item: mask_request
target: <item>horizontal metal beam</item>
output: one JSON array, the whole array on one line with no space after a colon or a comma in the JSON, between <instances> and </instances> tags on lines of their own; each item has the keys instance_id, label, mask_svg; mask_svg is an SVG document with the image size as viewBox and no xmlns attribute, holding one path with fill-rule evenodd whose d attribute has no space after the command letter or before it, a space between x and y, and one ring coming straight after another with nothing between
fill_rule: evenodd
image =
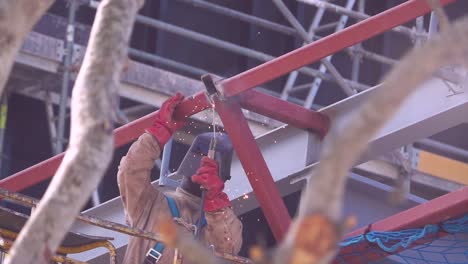
<instances>
[{"instance_id":1,"label":"horizontal metal beam","mask_svg":"<svg viewBox=\"0 0 468 264\"><path fill-rule=\"evenodd\" d=\"M196 81L147 66L140 63L131 62L126 73L123 75L122 86L120 94L125 97L135 98L136 95L140 93L139 98L143 98L144 102L153 105L156 100L154 97L162 98L153 92L160 91L157 86L161 86L165 87L167 93L174 94L176 90L185 87L185 92L198 91L195 95L187 98L177 109L177 115L180 117L189 117L211 107L203 91L200 91L201 87L200 82ZM279 99L257 92L252 92L256 96L251 100L247 100L246 106L256 110L267 116L274 116L282 121L295 123L301 127L309 127L323 132L328 128L328 124L324 122L325 118L317 118L322 115L287 102L281 102L282 109L277 115L268 103L276 102L276 104L280 103ZM49 178L53 176L63 157L63 152L62 154L42 162L30 168L14 174L7 178L0 180L0 186L11 191L18 191L33 185ZM135 139L144 132L144 129L150 126L155 113L153 113L116 129L114 135L116 148L121 146ZM39 51L32 55L43 59L44 55ZM49 60L58 64L59 62L55 56ZM57 39L54 43L61 43ZM312 121L318 123L308 123Z\"/></svg>"},{"instance_id":2,"label":"horizontal metal beam","mask_svg":"<svg viewBox=\"0 0 468 264\"><path fill-rule=\"evenodd\" d=\"M468 163L468 151L464 149L434 140L430 139L423 139L415 142L415 147L437 154L456 160L463 162Z\"/></svg>"},{"instance_id":3,"label":"horizontal metal beam","mask_svg":"<svg viewBox=\"0 0 468 264\"><path fill-rule=\"evenodd\" d=\"M142 103L157 107L159 108L164 101L171 96L175 95L176 92L180 92L186 95L193 94L204 89L203 85L200 81L182 76L171 72L152 67L142 63L130 61L128 66L128 70L123 74L122 85L119 91L120 96ZM26 38L21 49L16 59L16 63L42 70L49 73L58 73L61 62L64 41L35 32L31 32ZM254 113L243 111L249 121L249 125L255 135L262 134L282 124L267 117L261 117ZM14 91L33 98L43 100L45 93L39 84L36 89L30 91L22 89L22 87L15 87ZM138 57L151 60L156 56L154 55L131 49L130 53ZM80 45L75 45L75 54L77 58L83 57L86 48ZM210 123L211 115L201 113L193 117L196 119ZM52 99L55 99L54 89L50 89L51 91Z\"/></svg>"},{"instance_id":4,"label":"horizontal metal beam","mask_svg":"<svg viewBox=\"0 0 468 264\"><path fill-rule=\"evenodd\" d=\"M212 12L220 14L225 16L234 18L261 27L277 32L293 36L297 36L296 30L290 27L285 26L281 24L275 23L268 20L257 17L240 12L236 10L232 9L206 1L202 0L179 0L177 1L188 3L196 7L199 7Z\"/></svg>"},{"instance_id":5,"label":"horizontal metal beam","mask_svg":"<svg viewBox=\"0 0 468 264\"><path fill-rule=\"evenodd\" d=\"M190 30L167 23L166 22L140 15L136 16L136 22L175 34L186 37L199 42L222 49L258 60L262 62L267 62L275 59L276 58L268 54L238 45ZM297 70L304 74L314 77L319 77L328 81L334 81L334 77L309 67L304 67ZM364 90L370 87L360 83L345 79L344 82L357 90ZM306 65L305 63L301 67Z\"/></svg>"},{"instance_id":6,"label":"horizontal metal beam","mask_svg":"<svg viewBox=\"0 0 468 264\"><path fill-rule=\"evenodd\" d=\"M167 71L156 68L134 61L129 61L128 69L123 75L122 86L119 92L120 96L142 103L158 107L169 97L178 92L188 95L204 90L203 85L200 81L189 78ZM20 61L22 64L33 67L38 68L47 72L57 73L61 60L60 52L51 52L57 48L63 47L63 41L33 32L27 37L21 50L18 58L27 58ZM244 111L245 116L249 121L249 125L255 135L262 134L283 124L270 118L248 111ZM130 54L142 58L158 62L159 57L155 55L149 54L138 50L130 49ZM22 94L38 99L42 98L44 94L42 91L33 91L29 93L25 90L15 89ZM196 119L211 123L211 115L201 113L193 117ZM75 45L78 52L77 57L82 57L85 51L85 47L79 45ZM273 98L273 96L258 94L258 98ZM179 63L175 62L169 65L180 67ZM207 73L198 68L196 73ZM44 47L40 48L33 48L40 45L44 42ZM293 104L287 103L292 107L298 107ZM277 119L286 123L284 118ZM186 65L191 71L193 67ZM40 90L41 86L36 89ZM246 106L250 105L246 102Z\"/></svg>"},{"instance_id":7,"label":"horizontal metal beam","mask_svg":"<svg viewBox=\"0 0 468 264\"><path fill-rule=\"evenodd\" d=\"M306 65L313 63L321 59L353 45L368 39L394 27L431 11L426 0L410 0L408 1L353 25L339 32L330 35L279 57L275 59L225 80L220 83L222 93L225 97L229 97L260 85ZM441 0L442 6L456 1L454 0Z\"/></svg>"}]
</instances>

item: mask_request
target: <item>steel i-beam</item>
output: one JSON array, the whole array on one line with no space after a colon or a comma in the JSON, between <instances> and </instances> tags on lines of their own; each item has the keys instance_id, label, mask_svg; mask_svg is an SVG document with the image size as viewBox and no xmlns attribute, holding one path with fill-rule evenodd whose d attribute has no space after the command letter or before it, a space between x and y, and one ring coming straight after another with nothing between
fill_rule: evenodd
<instances>
[{"instance_id":1,"label":"steel i-beam","mask_svg":"<svg viewBox=\"0 0 468 264\"><path fill-rule=\"evenodd\" d=\"M215 97L214 100L216 109L223 123L225 129L229 136L251 185L257 199L277 241L281 241L287 231L291 221L291 218L266 163L250 129L238 103L232 101L222 101Z\"/></svg>"}]
</instances>

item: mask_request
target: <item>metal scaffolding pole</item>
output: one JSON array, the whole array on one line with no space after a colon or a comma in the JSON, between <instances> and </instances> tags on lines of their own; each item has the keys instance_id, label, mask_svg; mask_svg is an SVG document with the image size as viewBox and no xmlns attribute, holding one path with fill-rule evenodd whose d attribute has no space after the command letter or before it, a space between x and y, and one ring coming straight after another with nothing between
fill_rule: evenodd
<instances>
[{"instance_id":1,"label":"metal scaffolding pole","mask_svg":"<svg viewBox=\"0 0 468 264\"><path fill-rule=\"evenodd\" d=\"M68 14L68 20L66 32L65 51L63 62L63 71L62 86L59 107L58 122L57 131L55 139L55 143L54 154L56 155L63 152L66 140L65 137L65 129L67 114L66 115L67 107L67 102L69 97L72 71L71 69L73 61L73 54L75 42L75 29L76 13L80 4L75 0L69 1ZM100 204L99 192L97 190L92 193L92 202L95 207ZM53 109L49 109L48 112L50 111L53 117ZM52 125L51 127L51 135L54 134ZM49 121L53 123L53 120Z\"/></svg>"},{"instance_id":2,"label":"metal scaffolding pole","mask_svg":"<svg viewBox=\"0 0 468 264\"><path fill-rule=\"evenodd\" d=\"M304 106L307 108L311 107L319 90L320 86L323 80L319 78L315 78L311 86L309 93L306 98ZM339 20L339 22L335 29L335 33L345 28L346 24L348 20L348 16L344 15L342 15ZM355 0L348 0L346 4L346 9L352 9L355 3ZM323 65L320 65L319 71L325 73L327 69L326 64L321 64ZM344 89L345 94L349 96L356 93L354 90L348 90ZM326 62L331 64L331 60L333 55L331 55L322 60L322 62Z\"/></svg>"},{"instance_id":3,"label":"metal scaffolding pole","mask_svg":"<svg viewBox=\"0 0 468 264\"><path fill-rule=\"evenodd\" d=\"M308 34L302 26L297 20L287 7L282 0L273 0L274 3L283 15L293 27L297 30L301 37L307 44L312 42L313 38ZM338 71L333 65L330 61L330 57L327 57L321 60L322 63L320 67L320 72L325 73L326 70L330 71L336 82L348 96L355 94L355 91L348 86L345 82L344 79ZM309 109L313 102L308 103L307 98L305 107ZM348 0L348 4L350 2L354 3L355 0Z\"/></svg>"},{"instance_id":4,"label":"metal scaffolding pole","mask_svg":"<svg viewBox=\"0 0 468 264\"><path fill-rule=\"evenodd\" d=\"M457 147L444 143L431 139L424 139L418 141L414 143L415 147L424 150L441 155L445 157L449 157L449 158L463 162L468 163L468 151L464 149Z\"/></svg>"},{"instance_id":5,"label":"metal scaffolding pole","mask_svg":"<svg viewBox=\"0 0 468 264\"><path fill-rule=\"evenodd\" d=\"M137 15L136 22L175 34L186 37L205 44L223 49L228 51L264 62L268 62L276 58L273 56L225 41L190 30L167 23L159 20L147 17L141 15ZM319 77L325 80L333 82L335 80L332 75L322 73L312 68L304 67L297 70L304 74L314 77ZM357 90L365 90L371 87L367 85L358 83L345 79L344 82L348 85ZM93 8L97 8L97 3L91 2L89 6ZM131 53L135 54L137 53L134 49Z\"/></svg>"},{"instance_id":6,"label":"metal scaffolding pole","mask_svg":"<svg viewBox=\"0 0 468 264\"><path fill-rule=\"evenodd\" d=\"M51 144L51 148L54 154L54 155L59 154L56 152L57 140L57 129L55 120L55 116L52 101L51 103L50 92L48 91L45 92L44 101L47 119L48 120L49 132L49 136Z\"/></svg>"},{"instance_id":7,"label":"metal scaffolding pole","mask_svg":"<svg viewBox=\"0 0 468 264\"><path fill-rule=\"evenodd\" d=\"M142 51L130 48L129 50L129 54L134 57L154 62L165 66L174 68L194 76L201 77L199 76L203 75L209 72L208 71L189 65L179 62ZM277 92L260 87L255 88L261 92L277 97L281 97ZM299 105L303 105L303 101L296 98L290 98L286 101L292 102ZM318 105L314 105L312 109L318 109L322 107ZM218 76L221 78L226 78L223 76Z\"/></svg>"},{"instance_id":8,"label":"metal scaffolding pole","mask_svg":"<svg viewBox=\"0 0 468 264\"><path fill-rule=\"evenodd\" d=\"M55 139L55 143L54 153L57 154L62 152L64 148L64 142L65 128L66 118L67 102L70 90L71 74L71 69L73 54L74 43L75 27L75 20L77 8L78 8L76 0L72 0L69 2L68 17L68 21L66 33L66 45L64 57L63 62L63 66L64 74L63 72L61 95L60 100L58 120L58 125L57 136Z\"/></svg>"},{"instance_id":9,"label":"metal scaffolding pole","mask_svg":"<svg viewBox=\"0 0 468 264\"><path fill-rule=\"evenodd\" d=\"M229 97L245 91L288 73L305 65L312 63L336 52L356 44L388 30L398 25L405 23L430 11L431 10L426 1L416 0L409 0L404 3L380 13L370 18L353 25L341 31L328 36L307 45L247 71L222 81L219 85L224 96ZM440 0L442 5L446 5L456 0Z\"/></svg>"},{"instance_id":10,"label":"metal scaffolding pole","mask_svg":"<svg viewBox=\"0 0 468 264\"><path fill-rule=\"evenodd\" d=\"M436 16L435 12L432 12L430 18L429 28L428 33L429 37L431 37L438 33L439 29L439 23L437 15Z\"/></svg>"},{"instance_id":11,"label":"metal scaffolding pole","mask_svg":"<svg viewBox=\"0 0 468 264\"><path fill-rule=\"evenodd\" d=\"M130 48L129 51L129 55L134 57L137 58L153 62L169 67L180 70L191 75L193 75L199 77L207 73L207 71L182 63L156 55L152 54L142 51L136 49Z\"/></svg>"},{"instance_id":12,"label":"metal scaffolding pole","mask_svg":"<svg viewBox=\"0 0 468 264\"><path fill-rule=\"evenodd\" d=\"M363 55L360 53L352 53L352 66L351 79L354 81L359 82L360 64L361 64ZM365 13L365 10L366 0L359 0L358 5L358 12ZM353 48L362 49L362 43L360 43L356 45Z\"/></svg>"},{"instance_id":13,"label":"metal scaffolding pole","mask_svg":"<svg viewBox=\"0 0 468 264\"><path fill-rule=\"evenodd\" d=\"M358 12L344 8L341 6L324 1L320 0L297 0L305 3L313 5L319 8L324 8L329 11L348 16L357 20L364 20L372 16L359 12ZM390 30L396 32L401 33L411 38L417 37L419 35L411 29L403 26L398 26ZM424 34L420 36L424 37L428 35Z\"/></svg>"},{"instance_id":14,"label":"metal scaffolding pole","mask_svg":"<svg viewBox=\"0 0 468 264\"><path fill-rule=\"evenodd\" d=\"M423 16L416 18L416 31L418 34L418 36L422 33L425 32L424 25L424 18ZM416 37L414 40L415 47L419 47L424 43L425 39L421 38L423 37Z\"/></svg>"},{"instance_id":15,"label":"metal scaffolding pole","mask_svg":"<svg viewBox=\"0 0 468 264\"><path fill-rule=\"evenodd\" d=\"M298 76L298 72L296 70L291 72L288 76L288 78L282 92L281 99L286 100L287 100L296 80ZM324 8L318 8L316 12L313 20L310 26L308 31L308 35L313 39L314 39L316 31L315 30L319 25L321 20L323 17L325 10ZM308 43L303 43L303 45L304 45Z\"/></svg>"},{"instance_id":16,"label":"metal scaffolding pole","mask_svg":"<svg viewBox=\"0 0 468 264\"><path fill-rule=\"evenodd\" d=\"M398 62L397 60L375 53L366 50L362 48L362 45L355 45L357 46L353 46L350 50L351 53L356 53L357 55L361 55L365 58L377 62L389 65L393 65Z\"/></svg>"}]
</instances>

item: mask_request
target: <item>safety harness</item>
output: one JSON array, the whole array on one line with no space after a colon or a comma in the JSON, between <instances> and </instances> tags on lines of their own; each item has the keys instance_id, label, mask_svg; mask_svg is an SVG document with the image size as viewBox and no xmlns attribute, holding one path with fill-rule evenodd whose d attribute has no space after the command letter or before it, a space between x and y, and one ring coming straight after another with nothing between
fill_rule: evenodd
<instances>
[{"instance_id":1,"label":"safety harness","mask_svg":"<svg viewBox=\"0 0 468 264\"><path fill-rule=\"evenodd\" d=\"M143 264L153 264L157 263L161 259L163 252L165 248L164 244L161 242L157 242L146 254L145 259ZM173 198L166 195L164 195L168 203L169 208L172 216L175 221L180 224L185 225L181 223L180 215L179 210L175 201ZM200 226L202 228L207 225L206 219L202 213L202 218L198 219L193 227L192 231L196 234L196 233L202 231L196 228ZM201 223L199 225L200 220L201 219Z\"/></svg>"}]
</instances>

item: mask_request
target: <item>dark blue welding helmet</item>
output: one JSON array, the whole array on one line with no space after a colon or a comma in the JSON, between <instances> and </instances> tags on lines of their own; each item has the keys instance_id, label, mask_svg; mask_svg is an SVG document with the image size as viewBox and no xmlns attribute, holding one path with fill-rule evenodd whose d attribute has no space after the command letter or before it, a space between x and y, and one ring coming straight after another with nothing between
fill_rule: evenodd
<instances>
[{"instance_id":1,"label":"dark blue welding helmet","mask_svg":"<svg viewBox=\"0 0 468 264\"><path fill-rule=\"evenodd\" d=\"M186 154L176 174L182 175L185 177L190 177L195 174L200 166L201 159L205 156L207 156L210 148L210 144L212 144L213 134L212 132L200 134L195 138L190 148ZM232 158L234 150L230 140L226 133L216 133L214 145L215 152L214 155L214 159L218 162L219 170L219 176L222 180L224 182L230 179L231 166Z\"/></svg>"}]
</instances>

